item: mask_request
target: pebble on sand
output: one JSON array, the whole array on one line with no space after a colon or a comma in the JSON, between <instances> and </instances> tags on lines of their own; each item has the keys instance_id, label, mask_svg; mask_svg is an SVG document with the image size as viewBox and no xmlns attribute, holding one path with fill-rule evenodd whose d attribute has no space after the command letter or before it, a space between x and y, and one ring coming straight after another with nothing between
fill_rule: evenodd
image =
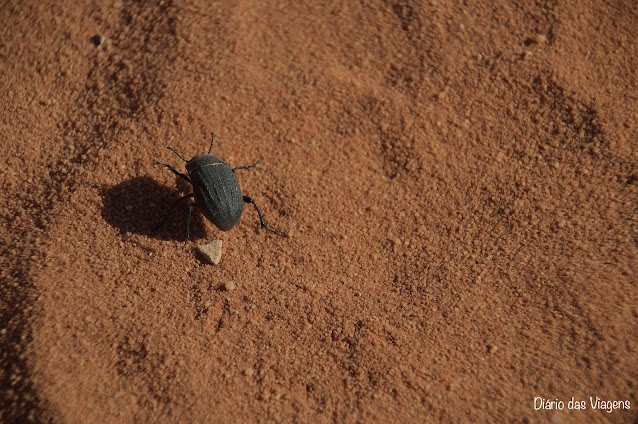
<instances>
[{"instance_id":1,"label":"pebble on sand","mask_svg":"<svg viewBox=\"0 0 638 424\"><path fill-rule=\"evenodd\" d=\"M197 249L208 262L215 265L218 265L221 259L222 253L222 240L214 240L214 241L198 246Z\"/></svg>"},{"instance_id":2,"label":"pebble on sand","mask_svg":"<svg viewBox=\"0 0 638 424\"><path fill-rule=\"evenodd\" d=\"M531 39L534 43L541 44L547 42L547 36L543 34L535 34Z\"/></svg>"}]
</instances>

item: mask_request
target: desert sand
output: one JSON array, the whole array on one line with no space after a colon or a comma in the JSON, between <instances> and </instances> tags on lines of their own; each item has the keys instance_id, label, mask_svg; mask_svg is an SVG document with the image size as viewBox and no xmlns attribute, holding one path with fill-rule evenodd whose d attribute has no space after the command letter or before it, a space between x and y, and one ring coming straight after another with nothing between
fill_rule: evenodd
<instances>
[{"instance_id":1,"label":"desert sand","mask_svg":"<svg viewBox=\"0 0 638 424\"><path fill-rule=\"evenodd\" d=\"M638 9L635 1L530 2L374 1L225 1L71 2L13 0L0 6L0 359L0 421L71 423L215 423L634 422L638 421ZM247 204L239 226L223 233L196 211L190 241L183 250L187 204L182 204L159 231L151 231L174 200L189 193L189 185L155 162L169 163L185 173L184 163L165 146L173 147L188 159L207 150L211 131L217 135L212 152L234 167L261 161L254 169L236 171L243 193L256 200L268 224L285 235L281 237L260 229L256 210ZM197 257L196 245L223 240L222 260L216 267ZM586 402L584 411L567 407L571 399ZM551 409L534 407L538 397L556 405ZM603 409L589 405L598 396Z\"/></svg>"}]
</instances>

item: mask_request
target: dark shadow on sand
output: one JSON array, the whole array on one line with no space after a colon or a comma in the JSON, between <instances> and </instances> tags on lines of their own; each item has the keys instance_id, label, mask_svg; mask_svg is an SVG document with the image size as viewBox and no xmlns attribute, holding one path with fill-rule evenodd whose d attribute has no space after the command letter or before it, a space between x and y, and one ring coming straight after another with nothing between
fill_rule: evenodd
<instances>
[{"instance_id":1,"label":"dark shadow on sand","mask_svg":"<svg viewBox=\"0 0 638 424\"><path fill-rule=\"evenodd\" d=\"M176 181L181 191L168 188L159 184L154 180L148 177L138 177L123 182L114 186L105 186L100 191L103 201L102 217L111 225L119 230L123 234L130 233L147 235L152 238L185 242L186 237L187 205L193 199L185 199L176 204L168 215L169 208L177 199L190 192L190 186L182 181ZM202 214L194 208L191 223L191 240L195 240L204 236Z\"/></svg>"}]
</instances>

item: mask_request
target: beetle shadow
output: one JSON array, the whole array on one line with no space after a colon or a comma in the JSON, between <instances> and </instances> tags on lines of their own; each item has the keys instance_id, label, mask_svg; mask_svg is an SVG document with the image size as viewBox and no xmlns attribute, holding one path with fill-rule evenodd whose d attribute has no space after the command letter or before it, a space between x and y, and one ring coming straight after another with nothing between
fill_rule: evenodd
<instances>
[{"instance_id":1,"label":"beetle shadow","mask_svg":"<svg viewBox=\"0 0 638 424\"><path fill-rule=\"evenodd\" d=\"M102 217L112 226L118 229L121 234L132 233L146 235L156 239L180 241L186 241L186 224L188 212L187 203L193 199L185 199L176 204L169 213L170 206L184 194L161 185L149 177L136 177L113 186L103 186L99 192L103 200ZM194 208L191 220L191 241L205 236L204 224L200 213ZM182 193L188 193L188 186L180 180L178 186L184 189Z\"/></svg>"}]
</instances>

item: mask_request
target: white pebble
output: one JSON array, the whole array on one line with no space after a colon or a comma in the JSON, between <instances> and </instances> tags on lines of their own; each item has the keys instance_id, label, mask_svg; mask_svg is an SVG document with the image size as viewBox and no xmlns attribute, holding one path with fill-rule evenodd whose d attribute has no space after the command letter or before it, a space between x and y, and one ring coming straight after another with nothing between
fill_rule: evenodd
<instances>
[{"instance_id":1,"label":"white pebble","mask_svg":"<svg viewBox=\"0 0 638 424\"><path fill-rule=\"evenodd\" d=\"M211 264L218 265L221 259L222 253L222 240L215 240L211 242L197 247L198 252Z\"/></svg>"}]
</instances>

